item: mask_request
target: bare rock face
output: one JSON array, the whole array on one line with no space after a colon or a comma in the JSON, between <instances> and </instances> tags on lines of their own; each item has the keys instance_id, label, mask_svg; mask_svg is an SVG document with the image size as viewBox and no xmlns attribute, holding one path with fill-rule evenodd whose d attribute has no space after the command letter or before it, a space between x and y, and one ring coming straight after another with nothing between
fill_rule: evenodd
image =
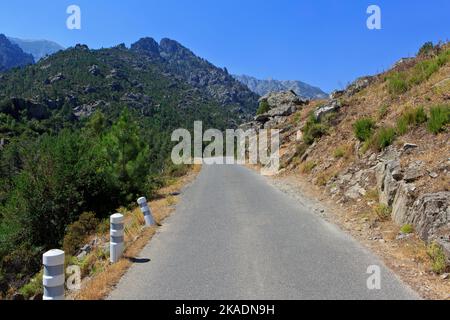
<instances>
[{"instance_id":1,"label":"bare rock face","mask_svg":"<svg viewBox=\"0 0 450 320\"><path fill-rule=\"evenodd\" d=\"M422 195L415 201L406 220L410 223L414 225L421 238L425 240L435 240L436 236L440 233L441 229L450 229L450 192L442 192Z\"/></svg>"},{"instance_id":2,"label":"bare rock face","mask_svg":"<svg viewBox=\"0 0 450 320\"><path fill-rule=\"evenodd\" d=\"M328 103L318 108L314 113L316 119L320 120L325 116L328 114L335 112L337 112L342 106L339 100L332 100Z\"/></svg>"},{"instance_id":3,"label":"bare rock face","mask_svg":"<svg viewBox=\"0 0 450 320\"><path fill-rule=\"evenodd\" d=\"M359 78L349 85L346 90L346 94L349 96L352 96L361 91L367 87L373 82L375 78L374 77L366 76L367 77L363 77Z\"/></svg>"},{"instance_id":4,"label":"bare rock face","mask_svg":"<svg viewBox=\"0 0 450 320\"><path fill-rule=\"evenodd\" d=\"M266 95L259 99L260 102L264 100L268 103L271 109L273 108L277 108L283 106L299 106L307 104L310 101L300 98L295 92L291 91L285 91L281 92L276 92L270 93Z\"/></svg>"},{"instance_id":5,"label":"bare rock face","mask_svg":"<svg viewBox=\"0 0 450 320\"><path fill-rule=\"evenodd\" d=\"M297 111L297 106L295 105L289 105L285 104L287 105L282 105L279 107L272 109L268 112L269 117L285 117L289 116L293 114Z\"/></svg>"},{"instance_id":6,"label":"bare rock face","mask_svg":"<svg viewBox=\"0 0 450 320\"><path fill-rule=\"evenodd\" d=\"M377 187L379 192L380 198L380 203L389 206L393 204L395 197L397 193L399 183L397 179L401 177L400 174L400 160L391 160L386 162L383 162L377 165L376 170Z\"/></svg>"},{"instance_id":7,"label":"bare rock face","mask_svg":"<svg viewBox=\"0 0 450 320\"><path fill-rule=\"evenodd\" d=\"M422 239L428 242L435 241L443 248L450 262L450 191L443 192L424 194L417 196L415 184L411 183L424 176L424 163L420 161L414 161L408 164L406 168L402 169L399 160L399 151L392 147L386 150L381 156L380 162L376 167L375 171L380 199L380 203L392 207L392 218L396 224L401 225L409 224L413 225Z\"/></svg>"},{"instance_id":8,"label":"bare rock face","mask_svg":"<svg viewBox=\"0 0 450 320\"><path fill-rule=\"evenodd\" d=\"M414 193L415 187L414 185L401 182L398 187L398 189L393 202L392 209L392 217L395 223L399 225L405 225L403 224L413 223L409 217L412 212L410 208L414 199Z\"/></svg>"},{"instance_id":9,"label":"bare rock face","mask_svg":"<svg viewBox=\"0 0 450 320\"><path fill-rule=\"evenodd\" d=\"M260 102L265 101L269 106L269 111L263 114L257 115L252 123L253 124L253 128L257 130L263 128L269 129L281 124L287 121L288 117L292 115L304 105L308 104L309 100L305 100L296 95L293 91L287 91L283 92L278 92L270 93L259 99Z\"/></svg>"}]
</instances>

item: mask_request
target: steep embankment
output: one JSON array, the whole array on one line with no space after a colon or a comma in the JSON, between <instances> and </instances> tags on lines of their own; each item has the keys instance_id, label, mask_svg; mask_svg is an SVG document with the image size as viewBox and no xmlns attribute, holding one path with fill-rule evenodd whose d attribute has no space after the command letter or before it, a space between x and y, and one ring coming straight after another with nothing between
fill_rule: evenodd
<instances>
[{"instance_id":1,"label":"steep embankment","mask_svg":"<svg viewBox=\"0 0 450 320\"><path fill-rule=\"evenodd\" d=\"M450 110L450 45L434 46L426 44L415 59L402 59L390 71L371 77L360 78L343 91L333 93L330 99L311 103L281 116L283 107L272 103L275 99L269 96L261 101L271 111L258 115L254 122L246 126L280 128L282 133L282 177L295 176L300 181L313 185L323 199L331 199L335 207L344 208L335 212L344 212L343 226L362 239L382 245L378 251L386 254L391 266L407 277L424 296L447 298L450 285L446 275L437 276L446 272L450 263L450 134L449 130Z\"/></svg>"}]
</instances>

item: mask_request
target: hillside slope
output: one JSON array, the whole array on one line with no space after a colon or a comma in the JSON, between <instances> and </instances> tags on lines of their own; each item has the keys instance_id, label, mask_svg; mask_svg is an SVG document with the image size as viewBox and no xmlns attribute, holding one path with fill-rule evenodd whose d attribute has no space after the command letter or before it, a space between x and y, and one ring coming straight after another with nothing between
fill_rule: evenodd
<instances>
[{"instance_id":1,"label":"hillside slope","mask_svg":"<svg viewBox=\"0 0 450 320\"><path fill-rule=\"evenodd\" d=\"M379 240L394 248L395 255L400 250L407 250L410 267L399 270L408 273L439 274L448 271L450 264L450 59L450 45L436 45L426 44L415 58L400 61L390 70L382 74L358 79L345 90L334 92L330 100L313 101L289 117L272 118L263 114L256 117L255 121L242 127L268 127L282 129L282 170L279 176L296 176L319 189L323 198L332 200L335 206L342 207L350 214L345 217L345 228L360 230L355 234L372 243ZM422 245L414 240L417 235L429 248L421 250ZM441 283L441 279L431 277L434 282Z\"/></svg>"}]
</instances>

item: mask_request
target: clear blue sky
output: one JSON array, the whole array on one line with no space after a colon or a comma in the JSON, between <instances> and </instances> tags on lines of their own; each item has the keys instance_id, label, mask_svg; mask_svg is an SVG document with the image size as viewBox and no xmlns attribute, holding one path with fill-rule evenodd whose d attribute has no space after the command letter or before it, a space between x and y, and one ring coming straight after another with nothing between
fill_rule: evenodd
<instances>
[{"instance_id":1,"label":"clear blue sky","mask_svg":"<svg viewBox=\"0 0 450 320\"><path fill-rule=\"evenodd\" d=\"M108 47L123 42L128 45L143 36L150 36L158 40L164 37L175 39L209 61L221 67L226 66L231 73L247 74L264 79L271 77L277 79L297 79L319 86L328 91L341 87L358 76L375 73L391 66L397 59L414 54L425 41L447 40L450 36L450 0L444 0L351 0L146 0L47 0L33 1L15 0L0 2L0 32L10 36L53 40L65 46L71 46L77 43L87 43L91 48ZM366 9L371 4L379 5L382 10L382 31L373 31L366 29ZM71 31L66 28L66 9L71 4L79 5L82 10L82 31Z\"/></svg>"}]
</instances>

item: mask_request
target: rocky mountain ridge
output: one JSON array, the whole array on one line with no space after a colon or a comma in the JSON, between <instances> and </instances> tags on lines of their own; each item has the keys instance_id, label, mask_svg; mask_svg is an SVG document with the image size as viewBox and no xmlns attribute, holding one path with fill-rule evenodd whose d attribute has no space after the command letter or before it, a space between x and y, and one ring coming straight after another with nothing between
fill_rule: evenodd
<instances>
[{"instance_id":1,"label":"rocky mountain ridge","mask_svg":"<svg viewBox=\"0 0 450 320\"><path fill-rule=\"evenodd\" d=\"M270 93L273 93L287 91L294 91L297 95L307 99L315 100L318 99L324 99L328 97L328 94L327 94L319 88L310 85L300 81L292 80L284 80L284 81L269 79L271 80L260 80L250 76L244 75L234 75L233 77L241 82L247 86L251 90L260 96L264 96Z\"/></svg>"},{"instance_id":2,"label":"rocky mountain ridge","mask_svg":"<svg viewBox=\"0 0 450 320\"><path fill-rule=\"evenodd\" d=\"M144 38L131 45L131 50L147 56L151 60L160 62L164 65L168 73L175 75L178 78L188 82L192 86L212 97L218 101L223 105L235 105L235 112L242 114L251 113L255 111L257 106L258 95L252 92L245 86L231 76L226 69L219 68L204 59L197 56L190 50L173 40L165 38L161 40L159 44L153 38Z\"/></svg>"}]
</instances>

